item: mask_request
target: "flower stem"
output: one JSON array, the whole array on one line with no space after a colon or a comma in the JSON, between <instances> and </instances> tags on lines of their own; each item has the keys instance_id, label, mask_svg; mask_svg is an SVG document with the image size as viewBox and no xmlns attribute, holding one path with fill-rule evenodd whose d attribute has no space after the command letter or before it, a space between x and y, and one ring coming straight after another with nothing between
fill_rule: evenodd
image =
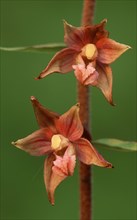
<instances>
[{"instance_id":1,"label":"flower stem","mask_svg":"<svg viewBox=\"0 0 137 220\"><path fill-rule=\"evenodd\" d=\"M83 0L84 3L83 6L82 20L81 22L82 26L91 25L93 23L94 15L95 4L95 0Z\"/></svg>"},{"instance_id":2,"label":"flower stem","mask_svg":"<svg viewBox=\"0 0 137 220\"><path fill-rule=\"evenodd\" d=\"M92 218L92 199L91 195L92 193L92 189L91 182L92 184L91 175L91 167L80 162L80 220L91 220ZM89 90L88 86L85 86L78 82L78 100L80 104L80 117L84 127L88 130L89 130ZM94 11L95 4L95 0L84 0L83 10L82 19L82 26L91 25L93 21Z\"/></svg>"}]
</instances>

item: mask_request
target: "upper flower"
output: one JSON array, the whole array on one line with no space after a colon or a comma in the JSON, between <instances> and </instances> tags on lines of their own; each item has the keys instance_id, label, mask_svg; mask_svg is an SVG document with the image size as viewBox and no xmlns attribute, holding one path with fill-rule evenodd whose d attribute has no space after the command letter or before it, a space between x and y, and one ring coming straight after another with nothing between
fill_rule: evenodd
<instances>
[{"instance_id":1,"label":"upper flower","mask_svg":"<svg viewBox=\"0 0 137 220\"><path fill-rule=\"evenodd\" d=\"M109 103L113 105L112 94L112 73L111 69L109 65L114 61L123 53L131 47L119 43L113 40L108 38L109 32L103 29L107 21L105 18L100 24L90 26L82 27L75 27L71 25L64 21L64 27L65 33L64 40L68 48L66 48L55 54L55 55L44 70L42 71L37 79L43 78L48 75L55 72L63 73L67 73L73 69L76 77L82 84L86 85L90 85L98 87L103 93Z\"/></svg>"},{"instance_id":2,"label":"upper flower","mask_svg":"<svg viewBox=\"0 0 137 220\"><path fill-rule=\"evenodd\" d=\"M34 132L28 136L22 139L17 140L16 142L12 142L12 144L21 149L33 155L38 156L49 154L45 161L44 166L44 179L50 202L54 205L54 192L59 183L64 180L68 176L73 175L76 159L76 155L79 159L79 160L88 165L93 164L103 167L113 167L109 162L105 161L103 157L99 154L89 141L82 137L83 133L83 127L79 117L79 104L76 105L70 108L67 112L60 116L57 114L48 110L41 105L35 98L36 97L31 97L31 99L34 109L37 121L40 127L40 129Z\"/></svg>"}]
</instances>

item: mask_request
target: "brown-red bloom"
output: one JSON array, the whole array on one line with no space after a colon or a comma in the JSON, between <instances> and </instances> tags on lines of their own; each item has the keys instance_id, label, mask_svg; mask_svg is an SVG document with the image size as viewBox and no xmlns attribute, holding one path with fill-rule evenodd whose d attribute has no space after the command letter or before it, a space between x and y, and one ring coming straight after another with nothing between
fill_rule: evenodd
<instances>
[{"instance_id":1,"label":"brown-red bloom","mask_svg":"<svg viewBox=\"0 0 137 220\"><path fill-rule=\"evenodd\" d=\"M109 38L109 33L104 28L107 21L105 18L100 24L90 26L80 27L75 27L71 25L64 21L64 27L65 33L64 40L67 46L68 47L56 53L45 69L42 71L37 79L41 79L50 74L56 72L63 73L63 74L73 70L77 79L84 85L90 85L98 87L102 92L109 103L113 105L112 94L112 71L110 65L113 62L123 53L131 47L124 44L121 44Z\"/></svg>"},{"instance_id":2,"label":"brown-red bloom","mask_svg":"<svg viewBox=\"0 0 137 220\"><path fill-rule=\"evenodd\" d=\"M44 167L44 180L50 203L54 204L54 192L57 186L68 176L73 175L74 170L77 156L79 160L88 165L94 164L98 166L111 168L112 164L106 161L97 151L89 141L82 137L83 133L83 127L79 117L79 104L76 105L70 108L67 112L60 116L54 112L50 111L42 106L35 97L31 97L31 99L37 121L40 127L40 129L36 131L24 138L16 141L11 143L12 144L34 156L49 155L45 160Z\"/></svg>"}]
</instances>

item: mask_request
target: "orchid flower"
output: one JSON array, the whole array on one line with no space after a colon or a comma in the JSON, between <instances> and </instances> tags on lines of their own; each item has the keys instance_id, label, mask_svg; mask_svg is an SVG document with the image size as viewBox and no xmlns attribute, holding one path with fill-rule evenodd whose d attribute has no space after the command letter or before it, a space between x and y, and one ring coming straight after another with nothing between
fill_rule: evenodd
<instances>
[{"instance_id":1,"label":"orchid flower","mask_svg":"<svg viewBox=\"0 0 137 220\"><path fill-rule=\"evenodd\" d=\"M109 38L109 33L104 28L107 21L105 18L100 24L90 26L80 27L75 27L71 25L64 21L64 32L65 30L64 40L68 48L63 49L55 54L55 55L51 60L47 66L40 74L36 79L40 79L52 73L57 72L64 74L68 72L73 70L76 77L82 84L86 85L90 85L98 87L102 92L109 103L113 105L112 92L112 71L110 65L113 62L122 54L131 47L127 45L119 43Z\"/></svg>"},{"instance_id":2,"label":"orchid flower","mask_svg":"<svg viewBox=\"0 0 137 220\"><path fill-rule=\"evenodd\" d=\"M54 205L54 192L57 186L67 177L73 175L74 170L77 156L79 160L88 165L94 164L98 166L111 168L112 164L106 161L97 151L88 140L82 137L83 133L83 127L79 115L79 104L76 105L70 108L67 112L60 116L57 114L43 107L38 101L35 97L31 97L31 101L33 105L34 110L37 121L40 128L28 136L22 139L12 142L12 144L21 149L27 152L32 155L36 156L49 155L45 160L44 167L44 180L50 203Z\"/></svg>"}]
</instances>

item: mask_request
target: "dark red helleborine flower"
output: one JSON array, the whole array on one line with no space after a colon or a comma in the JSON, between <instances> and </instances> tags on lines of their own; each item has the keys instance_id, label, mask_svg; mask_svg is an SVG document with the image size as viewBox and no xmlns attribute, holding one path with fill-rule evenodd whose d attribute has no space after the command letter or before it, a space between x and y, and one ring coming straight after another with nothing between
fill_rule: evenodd
<instances>
[{"instance_id":1,"label":"dark red helleborine flower","mask_svg":"<svg viewBox=\"0 0 137 220\"><path fill-rule=\"evenodd\" d=\"M131 47L124 44L121 44L113 40L108 37L108 31L104 30L104 27L107 21L105 18L100 24L90 26L80 27L75 27L71 25L64 21L64 27L65 33L64 40L67 46L68 47L64 49L55 54L55 55L44 70L42 71L37 79L41 79L50 74L55 72L64 73L74 70L75 76L82 84L86 85L90 85L98 87L102 92L109 103L113 105L112 94L112 71L109 65L119 57L123 53Z\"/></svg>"},{"instance_id":2,"label":"dark red helleborine flower","mask_svg":"<svg viewBox=\"0 0 137 220\"><path fill-rule=\"evenodd\" d=\"M116 60L120 55L130 48L130 46L123 44L121 44L109 38L109 33L104 28L107 21L105 18L100 24L90 26L80 27L75 27L71 25L64 21L64 27L65 33L64 40L68 48L63 49L55 54L55 55L44 70L42 71L37 79L40 79L52 73L57 72L65 74L66 73L73 70L77 79L84 85L90 85L98 87L102 92L109 103L113 105L112 94L112 72L111 68L109 64Z\"/></svg>"},{"instance_id":3,"label":"dark red helleborine flower","mask_svg":"<svg viewBox=\"0 0 137 220\"><path fill-rule=\"evenodd\" d=\"M54 112L50 111L42 106L35 97L31 97L31 102L32 102L36 118L40 128L28 136L22 139L12 142L12 144L34 156L49 155L45 160L44 167L44 180L50 203L54 204L54 192L57 186L68 176L73 175L74 170L77 156L79 160L88 165L94 164L98 166L111 168L112 164L106 161L97 151L88 140L82 137L83 131L83 127L79 117L79 104L76 105L70 108L67 112L60 116Z\"/></svg>"}]
</instances>

